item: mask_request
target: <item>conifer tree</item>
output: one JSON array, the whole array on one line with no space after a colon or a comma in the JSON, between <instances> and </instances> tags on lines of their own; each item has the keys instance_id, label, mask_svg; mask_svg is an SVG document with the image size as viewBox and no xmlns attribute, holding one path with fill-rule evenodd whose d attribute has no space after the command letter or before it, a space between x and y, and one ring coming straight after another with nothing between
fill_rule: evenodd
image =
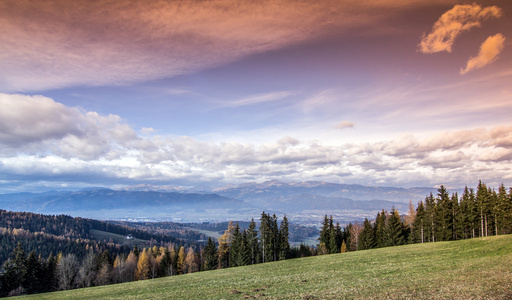
<instances>
[{"instance_id":1,"label":"conifer tree","mask_svg":"<svg viewBox=\"0 0 512 300\"><path fill-rule=\"evenodd\" d=\"M386 237L385 233L387 224L387 212L383 210L379 213L378 213L375 220L374 229L376 239L375 242L375 246L378 248L387 246L386 245Z\"/></svg>"},{"instance_id":2,"label":"conifer tree","mask_svg":"<svg viewBox=\"0 0 512 300\"><path fill-rule=\"evenodd\" d=\"M232 267L239 266L238 262L240 261L239 257L241 253L241 251L242 235L240 231L239 223L235 223L234 230L232 234L231 242L229 248L229 266Z\"/></svg>"},{"instance_id":3,"label":"conifer tree","mask_svg":"<svg viewBox=\"0 0 512 300\"><path fill-rule=\"evenodd\" d=\"M42 266L40 259L33 249L29 254L26 263L26 272L24 278L23 276L22 284L28 294L31 294L41 292L43 289L41 281L43 277Z\"/></svg>"},{"instance_id":4,"label":"conifer tree","mask_svg":"<svg viewBox=\"0 0 512 300\"><path fill-rule=\"evenodd\" d=\"M165 248L163 251L162 257L160 261L159 272L159 277L171 276L172 274L172 263L171 254L168 248Z\"/></svg>"},{"instance_id":5,"label":"conifer tree","mask_svg":"<svg viewBox=\"0 0 512 300\"><path fill-rule=\"evenodd\" d=\"M218 264L217 260L218 256L216 246L213 239L209 236L207 244L204 250L205 260L205 264L204 269L207 270L211 270L216 269Z\"/></svg>"},{"instance_id":6,"label":"conifer tree","mask_svg":"<svg viewBox=\"0 0 512 300\"><path fill-rule=\"evenodd\" d=\"M405 240L404 236L403 227L398 211L394 208L393 208L389 216L387 221L386 234L386 246L392 246L401 245L405 244Z\"/></svg>"},{"instance_id":7,"label":"conifer tree","mask_svg":"<svg viewBox=\"0 0 512 300\"><path fill-rule=\"evenodd\" d=\"M436 202L434 197L432 193L430 193L430 195L425 198L425 211L426 209L425 220L426 225L425 228L425 234L429 242L435 242L436 240Z\"/></svg>"},{"instance_id":8,"label":"conifer tree","mask_svg":"<svg viewBox=\"0 0 512 300\"><path fill-rule=\"evenodd\" d=\"M279 244L279 260L283 260L288 258L290 250L289 237L289 226L287 218L285 214L281 222L279 230L279 235L280 239Z\"/></svg>"},{"instance_id":9,"label":"conifer tree","mask_svg":"<svg viewBox=\"0 0 512 300\"><path fill-rule=\"evenodd\" d=\"M489 235L488 234L487 226L487 222L489 207L489 197L487 188L485 184L480 181L479 182L477 189L476 200L478 209L480 216L480 235L481 237Z\"/></svg>"},{"instance_id":10,"label":"conifer tree","mask_svg":"<svg viewBox=\"0 0 512 300\"><path fill-rule=\"evenodd\" d=\"M27 271L26 267L27 263L27 258L24 249L19 241L17 246L12 253L9 259L4 263L3 268L4 271L1 277L1 295L7 296L9 292L20 287L26 275Z\"/></svg>"},{"instance_id":11,"label":"conifer tree","mask_svg":"<svg viewBox=\"0 0 512 300\"><path fill-rule=\"evenodd\" d=\"M449 198L449 195L445 187L442 184L438 190L437 198L436 199L437 203L436 204L435 217L437 228L437 240L444 241L451 240L452 236L452 229L453 225L452 220L452 203Z\"/></svg>"},{"instance_id":12,"label":"conifer tree","mask_svg":"<svg viewBox=\"0 0 512 300\"><path fill-rule=\"evenodd\" d=\"M43 278L43 292L48 292L56 290L57 288L58 281L56 267L57 269L57 258L51 254L50 255L44 265L44 271L43 271L45 275Z\"/></svg>"},{"instance_id":13,"label":"conifer tree","mask_svg":"<svg viewBox=\"0 0 512 300\"><path fill-rule=\"evenodd\" d=\"M420 201L416 210L416 215L413 226L414 230L413 234L410 235L414 237L414 242L418 242L423 243L425 242L425 216L426 214L425 207L422 201Z\"/></svg>"},{"instance_id":14,"label":"conifer tree","mask_svg":"<svg viewBox=\"0 0 512 300\"><path fill-rule=\"evenodd\" d=\"M375 240L374 231L370 221L366 218L365 219L363 223L363 228L359 236L359 241L358 250L360 250L371 249L375 247Z\"/></svg>"},{"instance_id":15,"label":"conifer tree","mask_svg":"<svg viewBox=\"0 0 512 300\"><path fill-rule=\"evenodd\" d=\"M330 248L330 234L332 230L331 226L330 225L330 221L327 215L325 215L324 218L320 232L319 243L325 245L322 247L324 247L329 250Z\"/></svg>"},{"instance_id":16,"label":"conifer tree","mask_svg":"<svg viewBox=\"0 0 512 300\"><path fill-rule=\"evenodd\" d=\"M250 264L254 264L258 262L259 262L259 252L258 237L258 233L256 230L256 224L252 218L248 228L247 235L247 244L249 249L250 255Z\"/></svg>"}]
</instances>

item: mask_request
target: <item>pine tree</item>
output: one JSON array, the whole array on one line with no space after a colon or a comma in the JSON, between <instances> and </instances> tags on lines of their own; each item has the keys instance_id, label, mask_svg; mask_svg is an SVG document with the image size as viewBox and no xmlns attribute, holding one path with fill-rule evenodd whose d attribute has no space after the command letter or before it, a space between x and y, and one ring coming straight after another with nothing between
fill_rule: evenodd
<instances>
[{"instance_id":1,"label":"pine tree","mask_svg":"<svg viewBox=\"0 0 512 300\"><path fill-rule=\"evenodd\" d=\"M217 260L218 256L216 246L213 239L209 236L207 244L204 250L205 260L205 267L204 265L205 270L211 270L216 269L218 264Z\"/></svg>"},{"instance_id":2,"label":"pine tree","mask_svg":"<svg viewBox=\"0 0 512 300\"><path fill-rule=\"evenodd\" d=\"M4 262L3 269L4 271L1 277L1 293L3 296L7 296L9 292L20 287L26 275L27 271L26 267L27 263L27 258L22 246L19 241L18 244L11 254L8 260Z\"/></svg>"},{"instance_id":3,"label":"pine tree","mask_svg":"<svg viewBox=\"0 0 512 300\"><path fill-rule=\"evenodd\" d=\"M250 264L254 264L259 262L259 250L258 237L258 233L256 230L256 225L253 218L252 218L247 231L248 246L250 253Z\"/></svg>"},{"instance_id":4,"label":"pine tree","mask_svg":"<svg viewBox=\"0 0 512 300\"><path fill-rule=\"evenodd\" d=\"M363 223L363 228L360 234L359 239L358 251L359 250L371 249L375 247L375 241L374 230L370 222L366 217Z\"/></svg>"},{"instance_id":5,"label":"pine tree","mask_svg":"<svg viewBox=\"0 0 512 300\"><path fill-rule=\"evenodd\" d=\"M435 212L435 218L437 226L437 240L442 241L452 240L453 231L452 208L452 203L449 198L449 195L445 187L442 184L438 190L436 209Z\"/></svg>"},{"instance_id":6,"label":"pine tree","mask_svg":"<svg viewBox=\"0 0 512 300\"><path fill-rule=\"evenodd\" d=\"M173 275L172 274L172 263L171 254L168 248L165 248L163 251L162 257L160 261L159 272L159 277L164 277Z\"/></svg>"},{"instance_id":7,"label":"pine tree","mask_svg":"<svg viewBox=\"0 0 512 300\"><path fill-rule=\"evenodd\" d=\"M53 256L51 253L43 267L44 268L43 273L46 275L43 277L43 292L48 292L53 291L57 289L58 282L57 273L57 257Z\"/></svg>"},{"instance_id":8,"label":"pine tree","mask_svg":"<svg viewBox=\"0 0 512 300\"><path fill-rule=\"evenodd\" d=\"M375 220L374 229L376 239L375 243L377 248L384 247L386 246L386 232L385 234L387 223L387 212L383 210L379 213L378 213Z\"/></svg>"},{"instance_id":9,"label":"pine tree","mask_svg":"<svg viewBox=\"0 0 512 300\"><path fill-rule=\"evenodd\" d=\"M477 189L476 200L478 209L480 216L480 235L481 237L489 235L488 234L487 222L489 207L489 197L487 188L485 184L480 181L479 182Z\"/></svg>"},{"instance_id":10,"label":"pine tree","mask_svg":"<svg viewBox=\"0 0 512 300\"><path fill-rule=\"evenodd\" d=\"M393 208L389 216L387 221L386 234L386 246L392 246L401 245L405 244L405 240L403 230L403 225L400 218L398 211L394 208Z\"/></svg>"},{"instance_id":11,"label":"pine tree","mask_svg":"<svg viewBox=\"0 0 512 300\"><path fill-rule=\"evenodd\" d=\"M424 243L425 241L425 216L426 214L425 207L422 201L418 203L418 206L416 210L416 215L413 226L414 228L414 233L410 236L414 235L414 242L419 242Z\"/></svg>"},{"instance_id":12,"label":"pine tree","mask_svg":"<svg viewBox=\"0 0 512 300\"><path fill-rule=\"evenodd\" d=\"M458 217L460 208L459 201L458 193L453 193L451 199L451 214L450 216L452 225L451 227L452 231L452 235L451 239L453 240L457 240L459 238L460 234L460 225Z\"/></svg>"},{"instance_id":13,"label":"pine tree","mask_svg":"<svg viewBox=\"0 0 512 300\"><path fill-rule=\"evenodd\" d=\"M500 234L506 234L512 232L512 187L508 195L505 187L502 182L499 188L498 200L499 204L498 205L500 229Z\"/></svg>"},{"instance_id":14,"label":"pine tree","mask_svg":"<svg viewBox=\"0 0 512 300\"><path fill-rule=\"evenodd\" d=\"M330 234L331 232L330 221L327 215L325 215L324 218L320 232L319 243L324 245L322 246L326 248L327 249L331 248L330 247Z\"/></svg>"},{"instance_id":15,"label":"pine tree","mask_svg":"<svg viewBox=\"0 0 512 300\"><path fill-rule=\"evenodd\" d=\"M279 230L279 235L280 239L279 244L279 260L283 260L288 258L290 250L289 237L289 226L287 218L285 214L281 222Z\"/></svg>"},{"instance_id":16,"label":"pine tree","mask_svg":"<svg viewBox=\"0 0 512 300\"><path fill-rule=\"evenodd\" d=\"M430 195L425 198L425 208L426 212L425 217L425 237L426 235L428 241L430 242L434 242L437 240L436 237L436 202L434 197L432 193L430 193Z\"/></svg>"},{"instance_id":17,"label":"pine tree","mask_svg":"<svg viewBox=\"0 0 512 300\"><path fill-rule=\"evenodd\" d=\"M41 281L43 277L42 263L34 250L29 253L26 263L26 272L24 278L23 276L22 284L28 294L38 293L43 290L42 282Z\"/></svg>"},{"instance_id":18,"label":"pine tree","mask_svg":"<svg viewBox=\"0 0 512 300\"><path fill-rule=\"evenodd\" d=\"M239 223L235 223L234 230L233 232L229 249L229 266L231 267L235 267L240 265L236 263L239 262L240 251L242 240L242 235L240 231Z\"/></svg>"}]
</instances>

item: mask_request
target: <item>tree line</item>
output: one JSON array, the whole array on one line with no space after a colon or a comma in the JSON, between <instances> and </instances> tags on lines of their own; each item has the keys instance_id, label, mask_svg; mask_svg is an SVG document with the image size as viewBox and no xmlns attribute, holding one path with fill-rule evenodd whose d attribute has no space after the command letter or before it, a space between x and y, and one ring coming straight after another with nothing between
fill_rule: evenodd
<instances>
[{"instance_id":1,"label":"tree line","mask_svg":"<svg viewBox=\"0 0 512 300\"><path fill-rule=\"evenodd\" d=\"M152 233L122 225L95 220L63 215L47 215L24 212L16 212L0 210L0 265L5 261L20 242L27 253L33 250L44 257L61 252L65 254L73 253L81 260L90 248L97 252L108 250L112 253L128 253L134 245L129 246L116 243L110 240L101 240L92 235L90 230L99 230L125 236L129 234L138 239L147 241L151 245L163 243L192 243L188 241L164 234Z\"/></svg>"},{"instance_id":2,"label":"tree line","mask_svg":"<svg viewBox=\"0 0 512 300\"><path fill-rule=\"evenodd\" d=\"M457 192L450 195L445 186L440 186L435 196L431 193L415 207L410 203L409 210L403 218L394 207L390 212L383 210L377 214L375 219L371 221L366 218L362 224L356 222L342 228L337 223L334 227L332 218L325 216L321 228L318 249L319 254L325 254L368 249L400 245L411 243L419 243L456 240L512 233L512 187L508 189L502 184L496 189L489 187L481 181L475 189L466 187L460 197Z\"/></svg>"},{"instance_id":3,"label":"tree line","mask_svg":"<svg viewBox=\"0 0 512 300\"><path fill-rule=\"evenodd\" d=\"M288 241L288 221L285 215L279 224L277 216L262 212L259 229L253 219L250 223L248 229L241 230L239 224L230 222L228 228L216 242L210 237L205 247L194 245L188 247L171 243L166 246L154 246L140 250L136 245L128 254L112 252L106 249L99 253L90 247L82 257L72 253L53 255L44 258L33 250L27 255L20 241L3 265L0 274L0 296L9 296L53 291L95 286L190 273L200 271L232 267L285 259L290 258L293 252Z\"/></svg>"}]
</instances>

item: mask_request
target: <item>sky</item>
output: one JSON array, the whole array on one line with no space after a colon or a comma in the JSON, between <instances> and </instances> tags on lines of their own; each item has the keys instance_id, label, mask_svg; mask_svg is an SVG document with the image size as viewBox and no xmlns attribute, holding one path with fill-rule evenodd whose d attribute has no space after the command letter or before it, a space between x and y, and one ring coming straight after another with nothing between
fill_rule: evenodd
<instances>
[{"instance_id":1,"label":"sky","mask_svg":"<svg viewBox=\"0 0 512 300\"><path fill-rule=\"evenodd\" d=\"M231 0L205 1L58 1L0 0L0 193L28 191L69 190L100 186L112 188L139 184L185 186L218 186L265 180L315 181L395 187L476 186L479 179L491 186L512 185L512 1L398 0L235 1Z\"/></svg>"}]
</instances>

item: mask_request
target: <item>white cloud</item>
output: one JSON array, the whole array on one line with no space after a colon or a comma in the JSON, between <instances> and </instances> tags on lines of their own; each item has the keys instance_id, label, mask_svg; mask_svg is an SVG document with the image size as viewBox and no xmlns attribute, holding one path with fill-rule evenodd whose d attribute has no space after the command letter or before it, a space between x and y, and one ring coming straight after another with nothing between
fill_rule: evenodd
<instances>
[{"instance_id":1,"label":"white cloud","mask_svg":"<svg viewBox=\"0 0 512 300\"><path fill-rule=\"evenodd\" d=\"M226 107L234 107L247 106L270 102L278 101L287 98L295 93L288 91L280 91L282 92L277 92L261 94L254 95L241 99L233 101L226 102L221 106Z\"/></svg>"},{"instance_id":2,"label":"white cloud","mask_svg":"<svg viewBox=\"0 0 512 300\"><path fill-rule=\"evenodd\" d=\"M126 147L137 138L135 131L122 121L120 117L115 115L101 116L94 112L83 112L76 108L70 108L49 98L41 96L30 96L15 94L6 94L0 93L0 136L1 153L16 153L40 154L53 153L65 157L97 158L107 154L111 155L115 153L114 149Z\"/></svg>"},{"instance_id":3,"label":"white cloud","mask_svg":"<svg viewBox=\"0 0 512 300\"><path fill-rule=\"evenodd\" d=\"M85 185L92 182L105 185L129 183L182 181L192 184L202 181L233 183L259 179L314 180L341 181L350 183L412 186L443 183L458 186L469 184L480 178L491 184L499 184L512 169L512 126L498 126L490 129L482 128L461 131L443 132L424 137L409 134L384 141L331 145L286 136L277 140L258 144L234 142L215 143L203 141L189 137L149 136L140 136L118 116L101 116L94 112L86 112L71 108L45 97L1 94L0 98L4 107L9 107L8 111L2 109L0 164L0 181L53 182ZM50 122L47 127L38 130L37 135L29 134L40 122ZM39 112L33 121L26 117L35 112Z\"/></svg>"},{"instance_id":4,"label":"white cloud","mask_svg":"<svg viewBox=\"0 0 512 300\"><path fill-rule=\"evenodd\" d=\"M443 14L434 24L432 30L428 35L424 35L421 40L419 46L419 50L423 53L434 53L444 51L451 52L454 41L462 32L470 30L471 28L481 26L481 22L491 17L499 18L501 15L501 9L496 6L482 7L476 4L466 4L462 5L456 5L451 9Z\"/></svg>"},{"instance_id":5,"label":"white cloud","mask_svg":"<svg viewBox=\"0 0 512 300\"><path fill-rule=\"evenodd\" d=\"M481 68L495 61L498 57L504 47L505 37L499 33L489 37L484 41L480 47L479 53L477 57L473 57L469 59L465 68L460 70L460 74L462 75L473 70Z\"/></svg>"}]
</instances>

